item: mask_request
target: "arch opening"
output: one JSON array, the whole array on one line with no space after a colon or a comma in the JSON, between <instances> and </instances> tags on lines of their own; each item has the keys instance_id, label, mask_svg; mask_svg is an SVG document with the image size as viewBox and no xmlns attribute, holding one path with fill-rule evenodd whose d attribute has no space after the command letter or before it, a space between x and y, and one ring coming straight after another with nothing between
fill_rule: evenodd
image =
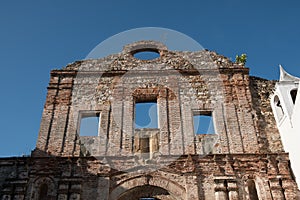
<instances>
[{"instance_id":1,"label":"arch opening","mask_svg":"<svg viewBox=\"0 0 300 200\"><path fill-rule=\"evenodd\" d=\"M139 50L138 50L134 52L132 52L133 57L137 58L135 59L146 60L152 60L160 57L160 54L158 50L156 49L141 49Z\"/></svg>"},{"instance_id":2,"label":"arch opening","mask_svg":"<svg viewBox=\"0 0 300 200\"><path fill-rule=\"evenodd\" d=\"M256 186L254 180L250 179L252 180L248 180L247 185L248 185L249 197L250 200L259 200L257 191Z\"/></svg>"},{"instance_id":3,"label":"arch opening","mask_svg":"<svg viewBox=\"0 0 300 200\"><path fill-rule=\"evenodd\" d=\"M40 186L39 191L39 198L37 199L42 200L47 200L48 198L48 185L45 183L44 183Z\"/></svg>"},{"instance_id":4,"label":"arch opening","mask_svg":"<svg viewBox=\"0 0 300 200\"><path fill-rule=\"evenodd\" d=\"M284 115L284 113L279 97L276 95L274 98L274 104L276 112L276 113L278 120L281 120Z\"/></svg>"},{"instance_id":5,"label":"arch opening","mask_svg":"<svg viewBox=\"0 0 300 200\"><path fill-rule=\"evenodd\" d=\"M144 185L142 186L138 186L128 190L123 193L119 196L118 200L129 200L127 199L136 200L176 200L166 189L156 186L148 185Z\"/></svg>"},{"instance_id":6,"label":"arch opening","mask_svg":"<svg viewBox=\"0 0 300 200\"><path fill-rule=\"evenodd\" d=\"M297 94L297 89L294 89L290 91L290 93L292 100L292 101L294 105L296 100Z\"/></svg>"}]
</instances>

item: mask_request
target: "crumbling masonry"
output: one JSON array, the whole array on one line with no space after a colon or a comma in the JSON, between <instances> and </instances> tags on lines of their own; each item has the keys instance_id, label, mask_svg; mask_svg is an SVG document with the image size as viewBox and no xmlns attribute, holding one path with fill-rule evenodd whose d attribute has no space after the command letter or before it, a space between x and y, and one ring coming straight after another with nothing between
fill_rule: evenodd
<instances>
[{"instance_id":1,"label":"crumbling masonry","mask_svg":"<svg viewBox=\"0 0 300 200\"><path fill-rule=\"evenodd\" d=\"M0 159L0 199L63 199L139 200L147 197L152 199L171 200L216 199L220 200L257 199L263 200L296 199L298 190L290 166L288 153L284 152L269 101L275 82L249 76L249 69L211 51L187 52L170 51L162 43L151 41L141 41L125 46L122 52L100 59L75 62L60 70L52 70L46 102L44 108L36 148L30 157L6 158ZM158 128L136 128L134 124L135 118L135 104L142 102L157 102ZM211 115L214 123L215 134L195 134L193 127L193 116L199 114ZM81 136L80 131L81 118L97 116L99 120L98 134L94 136ZM151 51L159 54L158 58L147 60L138 59L133 55L143 51Z\"/></svg>"}]
</instances>

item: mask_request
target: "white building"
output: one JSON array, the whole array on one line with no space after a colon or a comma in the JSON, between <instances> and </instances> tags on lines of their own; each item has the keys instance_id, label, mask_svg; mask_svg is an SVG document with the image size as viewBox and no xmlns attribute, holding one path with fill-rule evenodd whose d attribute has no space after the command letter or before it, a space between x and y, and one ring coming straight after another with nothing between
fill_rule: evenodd
<instances>
[{"instance_id":1,"label":"white building","mask_svg":"<svg viewBox=\"0 0 300 200\"><path fill-rule=\"evenodd\" d=\"M271 99L271 104L277 124L285 151L289 153L291 164L292 169L299 187L300 183L300 97L297 97L297 91L299 90L299 86L300 78L293 76L289 74L280 66L280 80L276 84L274 93Z\"/></svg>"}]
</instances>

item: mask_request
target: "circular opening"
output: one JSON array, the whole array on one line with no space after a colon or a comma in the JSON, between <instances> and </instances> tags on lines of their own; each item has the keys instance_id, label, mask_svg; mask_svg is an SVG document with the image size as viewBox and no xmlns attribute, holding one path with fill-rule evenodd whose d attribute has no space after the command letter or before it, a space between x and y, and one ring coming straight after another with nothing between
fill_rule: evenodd
<instances>
[{"instance_id":1,"label":"circular opening","mask_svg":"<svg viewBox=\"0 0 300 200\"><path fill-rule=\"evenodd\" d=\"M136 59L145 60L152 60L157 58L161 56L160 55L158 51L153 49L147 49L143 50L140 50L133 53L133 55Z\"/></svg>"},{"instance_id":2,"label":"circular opening","mask_svg":"<svg viewBox=\"0 0 300 200\"><path fill-rule=\"evenodd\" d=\"M137 41L158 41L164 44L169 50L176 51L174 50L181 51L200 51L204 49L198 42L186 35L177 31L169 29L158 27L145 27L141 28L138 28L125 31L117 34L105 40L99 44L87 55L85 59L95 59L102 58L111 54L116 54L122 51L123 47L129 44L133 43Z\"/></svg>"}]
</instances>

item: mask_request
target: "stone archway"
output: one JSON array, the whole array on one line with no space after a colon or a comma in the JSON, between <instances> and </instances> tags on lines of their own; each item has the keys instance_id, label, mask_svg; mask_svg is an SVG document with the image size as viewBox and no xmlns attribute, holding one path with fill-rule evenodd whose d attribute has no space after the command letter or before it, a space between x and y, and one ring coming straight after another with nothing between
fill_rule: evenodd
<instances>
[{"instance_id":1,"label":"stone archway","mask_svg":"<svg viewBox=\"0 0 300 200\"><path fill-rule=\"evenodd\" d=\"M40 199L44 199L51 200L56 199L56 195L57 191L56 190L57 186L53 178L51 177L37 177L36 179L31 182L31 191L30 189L31 194L31 198L30 199L36 200Z\"/></svg>"},{"instance_id":2,"label":"stone archway","mask_svg":"<svg viewBox=\"0 0 300 200\"><path fill-rule=\"evenodd\" d=\"M149 185L145 185L143 186L138 186L126 191L127 192L122 193L117 200L129 200L127 199L134 200L139 200L143 198L152 198L156 200L175 200L177 199L173 196L166 190L160 187Z\"/></svg>"},{"instance_id":3,"label":"stone archway","mask_svg":"<svg viewBox=\"0 0 300 200\"><path fill-rule=\"evenodd\" d=\"M153 195L155 196L152 198L157 198L157 200L183 200L186 196L186 192L185 188L176 182L161 176L136 176L138 177L133 177L123 181L111 191L109 196L109 200L124 200L128 197L137 193L137 191L142 192L144 189L145 191L149 190L148 193L142 193L145 197ZM132 199L141 200L138 198L143 198L143 196L134 198L132 197L126 199Z\"/></svg>"}]
</instances>

